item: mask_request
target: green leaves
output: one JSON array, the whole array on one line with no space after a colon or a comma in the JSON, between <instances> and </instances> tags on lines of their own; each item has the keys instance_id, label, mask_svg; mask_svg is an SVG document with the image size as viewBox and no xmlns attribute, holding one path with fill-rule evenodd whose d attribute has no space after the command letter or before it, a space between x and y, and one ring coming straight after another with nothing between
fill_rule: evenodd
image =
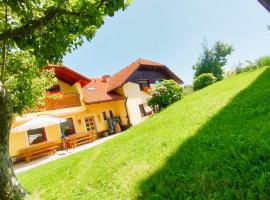
<instances>
[{"instance_id":1,"label":"green leaves","mask_svg":"<svg viewBox=\"0 0 270 200\"><path fill-rule=\"evenodd\" d=\"M120 9L124 9L129 5L130 1L120 0L82 0L78 1L50 0L42 1L8 1L7 5L9 11L8 13L9 17L15 20L17 25L16 27L9 27L8 29L4 29L2 21L0 24L0 42L7 38L10 44L16 46L22 51L31 49L33 54L36 58L38 66L41 67L51 62L58 63L62 61L64 55L68 52L70 52L82 44L82 38L86 38L89 42L94 37L96 30L104 24L104 20L106 16L113 16L115 12ZM4 6L0 6L0 13L3 13ZM4 2L0 1L0 5L4 5Z\"/></svg>"},{"instance_id":2,"label":"green leaves","mask_svg":"<svg viewBox=\"0 0 270 200\"><path fill-rule=\"evenodd\" d=\"M5 87L10 95L12 100L13 108L13 113L18 114L22 114L24 109L31 108L35 106L39 103L43 101L46 89L50 88L56 80L54 77L54 71L50 70L45 71L41 71L38 67L34 56L32 56L29 52L15 51L8 55L8 59L7 63L5 81Z\"/></svg>"}]
</instances>

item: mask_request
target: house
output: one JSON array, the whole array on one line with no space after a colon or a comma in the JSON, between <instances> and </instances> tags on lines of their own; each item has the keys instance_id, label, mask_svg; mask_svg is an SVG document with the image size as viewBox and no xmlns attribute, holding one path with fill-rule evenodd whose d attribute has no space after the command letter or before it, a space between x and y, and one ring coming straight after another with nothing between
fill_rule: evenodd
<instances>
[{"instance_id":1,"label":"house","mask_svg":"<svg viewBox=\"0 0 270 200\"><path fill-rule=\"evenodd\" d=\"M21 117L16 117L12 129L38 116L48 115L66 119L66 121L61 123L37 129L19 132L10 134L10 155L13 157L20 157L21 150L35 144L47 141L54 141L62 145L61 136L64 130L67 130L66 134L85 133L94 130L97 132L97 136L100 137L105 133L110 132L116 132L113 122L117 122L122 130L141 122L153 113L152 109L146 105L147 100L150 96L144 88L150 88L161 81L167 79L174 79L177 83L182 84L182 80L171 71L165 65L144 59L139 59L112 76L107 75L97 78L89 78L78 73L65 66L57 65L49 65L44 68L54 68L57 80L56 84L48 90L44 106L36 108L26 113ZM59 98L54 98L55 94Z\"/></svg>"},{"instance_id":2,"label":"house","mask_svg":"<svg viewBox=\"0 0 270 200\"><path fill-rule=\"evenodd\" d=\"M126 97L127 101L126 107L131 125L135 125L146 119L153 111L147 104L147 99L151 97L145 90L145 89L153 87L161 81L170 79L175 80L178 84L183 84L183 81L174 74L166 65L144 59L139 59L134 62L111 77L109 85L107 92L115 91L119 94Z\"/></svg>"},{"instance_id":3,"label":"house","mask_svg":"<svg viewBox=\"0 0 270 200\"><path fill-rule=\"evenodd\" d=\"M54 65L50 65L46 68L54 68L57 79L57 83L47 92L50 94L56 94L61 96L57 98L53 98L48 94L45 100L45 105L25 114L21 117L16 117L16 118L12 126L14 128L38 116L55 116L66 119L66 122L37 129L27 131L12 133L10 135L10 155L13 157L20 157L21 153L21 150L34 144L41 143L47 141L54 141L61 144L61 136L64 129L68 129L68 134L85 133L95 129L100 137L100 135L108 130L108 124L107 119L114 117L119 117L124 128L127 127L127 115L125 107L126 98L117 93L109 92L105 92L108 84L105 79L97 80L92 80L64 66ZM88 84L92 82L91 86Z\"/></svg>"}]
</instances>

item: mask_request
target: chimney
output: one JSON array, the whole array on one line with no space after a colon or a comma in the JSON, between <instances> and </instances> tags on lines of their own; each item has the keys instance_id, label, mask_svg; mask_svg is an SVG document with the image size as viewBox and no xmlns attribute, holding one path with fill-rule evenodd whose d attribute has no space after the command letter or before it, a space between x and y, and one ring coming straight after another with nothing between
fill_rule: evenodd
<instances>
[{"instance_id":1,"label":"chimney","mask_svg":"<svg viewBox=\"0 0 270 200\"><path fill-rule=\"evenodd\" d=\"M110 80L110 75L103 75L102 78L102 82L109 82Z\"/></svg>"}]
</instances>

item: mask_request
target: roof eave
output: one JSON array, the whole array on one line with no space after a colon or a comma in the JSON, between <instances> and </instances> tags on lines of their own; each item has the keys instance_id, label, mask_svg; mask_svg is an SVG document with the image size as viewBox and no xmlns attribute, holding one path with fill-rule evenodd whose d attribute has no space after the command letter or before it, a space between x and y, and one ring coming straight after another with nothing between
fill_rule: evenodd
<instances>
[{"instance_id":1,"label":"roof eave","mask_svg":"<svg viewBox=\"0 0 270 200\"><path fill-rule=\"evenodd\" d=\"M114 101L124 100L128 99L125 97L121 98L107 100L102 100L91 102L87 102L84 100L83 100L86 105L98 104L103 103Z\"/></svg>"},{"instance_id":2,"label":"roof eave","mask_svg":"<svg viewBox=\"0 0 270 200\"><path fill-rule=\"evenodd\" d=\"M66 66L62 65L58 65L50 64L46 66L42 69L48 69L52 68L56 70L59 69L65 70L67 72L76 76L77 77L77 81L75 82L79 82L81 86L82 87L83 87L89 83L90 81L91 83L91 79L90 79L75 71ZM63 81L66 82L67 80L66 81L63 77L62 79L61 76L56 74L56 76L58 79Z\"/></svg>"}]
</instances>

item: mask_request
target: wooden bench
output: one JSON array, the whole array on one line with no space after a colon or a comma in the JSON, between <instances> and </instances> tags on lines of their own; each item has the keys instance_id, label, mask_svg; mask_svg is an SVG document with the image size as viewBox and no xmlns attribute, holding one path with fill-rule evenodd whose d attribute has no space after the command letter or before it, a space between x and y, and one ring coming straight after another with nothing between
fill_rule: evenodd
<instances>
[{"instance_id":1,"label":"wooden bench","mask_svg":"<svg viewBox=\"0 0 270 200\"><path fill-rule=\"evenodd\" d=\"M33 159L44 156L55 154L56 150L56 146L54 141L49 141L51 142L45 142L32 145L22 150L22 154L25 158L26 162L28 162Z\"/></svg>"},{"instance_id":2,"label":"wooden bench","mask_svg":"<svg viewBox=\"0 0 270 200\"><path fill-rule=\"evenodd\" d=\"M87 133L79 133L73 134L68 136L66 140L67 142L67 147L70 148L75 148L80 145L88 143L95 141L96 137L96 131L91 131Z\"/></svg>"}]
</instances>

